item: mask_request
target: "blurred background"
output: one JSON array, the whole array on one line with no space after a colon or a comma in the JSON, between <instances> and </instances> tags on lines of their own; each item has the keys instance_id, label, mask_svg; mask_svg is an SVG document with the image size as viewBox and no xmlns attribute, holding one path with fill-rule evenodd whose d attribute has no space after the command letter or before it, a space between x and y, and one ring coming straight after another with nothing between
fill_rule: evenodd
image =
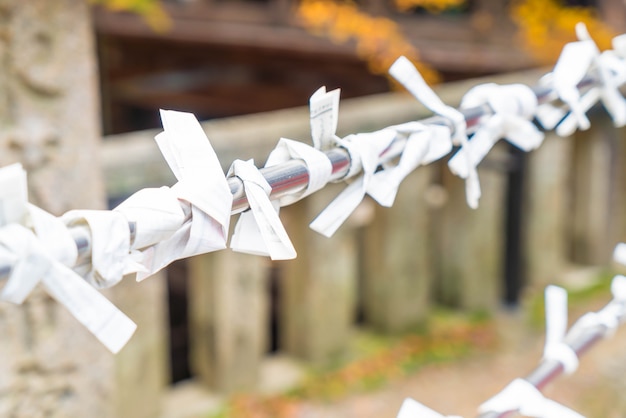
<instances>
[{"instance_id":1,"label":"blurred background","mask_svg":"<svg viewBox=\"0 0 626 418\"><path fill-rule=\"evenodd\" d=\"M418 170L405 199L387 213L366 199L343 232L325 244L304 227L332 194L280 212L300 254L295 264L233 258L180 261L167 269L169 380L174 390L165 413L173 417L195 416L180 404L208 405L197 416L270 417L394 416L401 399L384 392L410 393L408 389L388 389L404 377L440 381L433 394L477 374L476 370L415 372L425 366L450 361L457 367L483 367L488 377L498 372L518 374L536 361L540 347L523 340L528 331L539 342L538 325L525 328L543 284L556 282L580 285L579 291L605 286L612 245L625 233L623 217L613 209L622 200L623 172L614 168L624 156L621 134L597 114L597 131L567 141L550 136L542 154L529 159L516 148L500 144L480 169L484 196L478 213L466 210L462 183L448 174L444 163ZM232 158L255 157L259 165L279 135L308 140L305 106L317 87L341 88L340 130L346 133L366 131L428 115L387 76L387 69L400 54L408 57L451 105L457 103L468 88L482 81L534 83L555 63L564 44L575 39L574 25L583 20L601 49L611 48L611 38L626 27L626 8L621 0L588 1L386 0L342 1L318 0L114 0L96 1L92 11L98 57L104 143L120 144L114 160L128 147L126 132L160 128L159 107L193 112L204 124L227 169ZM481 382L482 392L459 396L451 406L436 395L432 401L458 414L503 385L503 381ZM598 187L589 177L599 165L598 154L619 156L601 178L611 184L590 208L589 193ZM469 352L492 353L494 363L453 363ZM516 369L501 364L512 349L519 357ZM216 407L208 394L235 395ZM112 206L126 194L119 191L108 195ZM240 282L219 287L227 275ZM261 113L257 119L241 116L293 108L300 110ZM501 329L511 327L520 331L516 338ZM147 175L141 186L161 181ZM574 388L563 396L581 398ZM589 147L590 136L596 137L594 152ZM522 308L527 294L532 308ZM121 170L114 163L108 172ZM302 124L296 129L286 121Z\"/></svg>"},{"instance_id":2,"label":"blurred background","mask_svg":"<svg viewBox=\"0 0 626 418\"><path fill-rule=\"evenodd\" d=\"M500 140L479 168L482 196L478 211L466 207L464 182L449 172L446 159L419 168L403 182L393 208L382 208L367 197L331 240L311 231L307 225L345 186L336 183L281 211L281 218L298 253L297 260L278 262L226 250L179 261L141 284L129 277L105 293L139 328L123 351L113 356L41 289L20 306L0 305L0 417L213 418L395 417L404 397L411 396L446 414L474 416L477 406L514 379L532 370L541 357L543 338L543 288L558 283L570 290L572 319L609 301L611 276L619 270L610 257L616 243L626 241L626 145L623 128L617 129L600 105L589 111L592 129L563 138L548 132L542 146L528 155ZM234 159L253 159L260 168L280 137L310 142L308 99L318 88L341 89L338 135L366 132L432 115L386 75L389 67L401 54L410 59L448 105L456 106L471 87L484 82L535 84L555 63L564 44L575 40L574 24L583 21L601 49L611 48L612 37L626 31L626 6L622 0L354 0L30 0L26 2L0 2L0 160L3 165L20 160L29 173L29 200L56 215L78 208L112 208L139 189L176 183L153 140L161 128L159 108L193 112L207 133L225 171ZM626 339L620 333L593 351L575 376L555 384L548 395L591 417L626 417Z\"/></svg>"}]
</instances>

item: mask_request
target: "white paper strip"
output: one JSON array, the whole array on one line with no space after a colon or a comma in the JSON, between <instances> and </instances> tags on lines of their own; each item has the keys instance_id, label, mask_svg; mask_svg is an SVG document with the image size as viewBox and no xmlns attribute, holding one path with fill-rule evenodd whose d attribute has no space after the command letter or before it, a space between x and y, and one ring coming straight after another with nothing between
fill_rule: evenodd
<instances>
[{"instance_id":1,"label":"white paper strip","mask_svg":"<svg viewBox=\"0 0 626 418\"><path fill-rule=\"evenodd\" d=\"M16 255L16 262L0 297L5 300L15 303L21 303L34 288L39 281L43 282L48 293L60 303L66 307L70 313L101 341L108 349L114 353L118 352L130 338L136 329L136 325L101 294L87 283L73 271L51 257L35 235L25 227L15 224L10 224L0 229L0 244L7 250Z\"/></svg>"},{"instance_id":2,"label":"white paper strip","mask_svg":"<svg viewBox=\"0 0 626 418\"><path fill-rule=\"evenodd\" d=\"M396 418L461 418L458 416L445 416L410 398L406 398L403 403L399 412L398 413Z\"/></svg>"},{"instance_id":3,"label":"white paper strip","mask_svg":"<svg viewBox=\"0 0 626 418\"><path fill-rule=\"evenodd\" d=\"M326 154L304 143L288 139L281 138L276 147L269 155L265 165L267 167L274 166L292 159L300 159L304 161L309 175L308 183L306 189L299 193L293 193L279 199L279 205L282 207L293 203L323 188L329 181L332 171L332 164Z\"/></svg>"},{"instance_id":4,"label":"white paper strip","mask_svg":"<svg viewBox=\"0 0 626 418\"><path fill-rule=\"evenodd\" d=\"M427 164L448 154L452 148L452 144L449 129L443 126L431 125L426 125L416 122L411 122L411 130L406 133L406 126L396 127L390 127L399 133L407 134L408 138L404 149L397 165L393 166L388 164L383 165L384 169L377 172L371 177L367 192L382 206L392 207L400 185L405 178L419 166Z\"/></svg>"},{"instance_id":5,"label":"white paper strip","mask_svg":"<svg viewBox=\"0 0 626 418\"><path fill-rule=\"evenodd\" d=\"M359 177L355 178L311 223L309 227L327 237L331 237L362 201L370 185L371 178L379 164L379 156L389 145L394 140L396 133L391 129L383 129L383 130L370 133L351 135L338 142L349 151L352 166L358 162L361 168Z\"/></svg>"},{"instance_id":6,"label":"white paper strip","mask_svg":"<svg viewBox=\"0 0 626 418\"><path fill-rule=\"evenodd\" d=\"M479 413L498 412L496 413L517 412L525 416L540 418L584 418L583 416L572 410L552 400L545 398L541 392L526 380L522 379L515 379L499 393L481 405L479 408Z\"/></svg>"},{"instance_id":7,"label":"white paper strip","mask_svg":"<svg viewBox=\"0 0 626 418\"><path fill-rule=\"evenodd\" d=\"M340 94L340 89L336 89L326 93L326 87L321 87L312 95L309 101L310 111L310 116L311 134L314 146L318 150L326 150L334 146L335 141L337 140L336 133L338 122L338 113Z\"/></svg>"},{"instance_id":8,"label":"white paper strip","mask_svg":"<svg viewBox=\"0 0 626 418\"><path fill-rule=\"evenodd\" d=\"M247 161L235 160L229 171L229 175L235 175L242 180L246 196L251 210L241 214L231 238L230 246L235 251L260 255L269 255L272 260L282 260L295 258L297 254L280 220L277 210L273 205L269 198L271 187L251 160Z\"/></svg>"},{"instance_id":9,"label":"white paper strip","mask_svg":"<svg viewBox=\"0 0 626 418\"><path fill-rule=\"evenodd\" d=\"M232 195L218 159L208 139L194 115L189 113L161 110L161 117L165 131L157 136L155 140L178 181L170 190L179 200L180 210L175 209L170 194L164 190L148 192L134 197L132 204L122 205L120 212L126 212L132 220L137 223L138 241L132 248L141 248L141 263L146 271L138 271L136 280L142 280L160 270L175 260L218 250L225 249L232 206ZM160 209L154 205L162 203L165 217L161 220L157 220L154 211ZM141 216L141 199L144 199L146 216ZM172 231L181 219L181 224L173 233ZM149 243L170 236L152 245Z\"/></svg>"},{"instance_id":10,"label":"white paper strip","mask_svg":"<svg viewBox=\"0 0 626 418\"><path fill-rule=\"evenodd\" d=\"M495 113L484 119L476 132L465 146L451 158L448 164L452 172L463 178L469 176L468 167L477 166L492 148L498 140L504 138L517 147L527 152L541 146L544 136L530 120L533 116L537 108L537 99L533 91L523 84L501 85L490 83L476 86L467 92L462 101L461 108L471 108L488 104Z\"/></svg>"},{"instance_id":11,"label":"white paper strip","mask_svg":"<svg viewBox=\"0 0 626 418\"><path fill-rule=\"evenodd\" d=\"M611 116L616 127L624 126L626 123L626 101L619 90L619 86L626 81L626 63L620 55L614 51L606 51L601 53L583 23L576 24L576 30L579 40L592 44L595 46L592 56L592 65L598 77L599 86L594 86L580 98L580 108L582 112L586 112L600 100ZM557 128L557 133L561 136L568 136L574 133L578 125L578 117L574 114L570 114L564 118ZM613 42L619 46L619 40Z\"/></svg>"},{"instance_id":12,"label":"white paper strip","mask_svg":"<svg viewBox=\"0 0 626 418\"><path fill-rule=\"evenodd\" d=\"M449 119L454 128L452 132L452 139L454 144L463 146L464 148L468 141L466 130L466 122L463 114L456 109L443 103L433 90L428 86L419 72L406 57L401 57L389 68L389 73L399 82L419 101L430 110L439 115ZM466 158L468 174L466 178L466 196L468 205L475 210L478 206L478 202L481 195L481 191L476 166L471 164L471 157Z\"/></svg>"},{"instance_id":13,"label":"white paper strip","mask_svg":"<svg viewBox=\"0 0 626 418\"><path fill-rule=\"evenodd\" d=\"M26 201L27 203L27 186L26 173L19 162L5 167L0 168L0 226L12 223L24 223L27 212Z\"/></svg>"},{"instance_id":14,"label":"white paper strip","mask_svg":"<svg viewBox=\"0 0 626 418\"><path fill-rule=\"evenodd\" d=\"M554 360L560 362L563 366L565 373L570 374L574 372L578 367L578 358L576 352L568 345L563 341L567 330L567 292L563 288L551 285L546 288L545 293L546 336L546 340L544 350L544 359Z\"/></svg>"},{"instance_id":15,"label":"white paper strip","mask_svg":"<svg viewBox=\"0 0 626 418\"><path fill-rule=\"evenodd\" d=\"M84 278L96 288L106 288L115 285L122 279L130 250L130 232L127 219L120 213L114 211L98 210L71 210L61 217L68 227L79 225L88 225L91 233L91 259L92 269Z\"/></svg>"}]
</instances>

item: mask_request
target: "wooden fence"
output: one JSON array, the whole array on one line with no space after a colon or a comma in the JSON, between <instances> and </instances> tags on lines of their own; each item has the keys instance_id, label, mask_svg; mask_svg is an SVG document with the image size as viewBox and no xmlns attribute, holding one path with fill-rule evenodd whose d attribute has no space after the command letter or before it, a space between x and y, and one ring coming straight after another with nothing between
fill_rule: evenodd
<instances>
[{"instance_id":1,"label":"wooden fence","mask_svg":"<svg viewBox=\"0 0 626 418\"><path fill-rule=\"evenodd\" d=\"M273 346L280 352L309 362L324 363L342 354L357 323L388 333L401 332L424 320L438 303L469 310L497 309L513 289L557 283L571 265L600 265L608 263L615 243L626 240L626 217L622 214L626 199L626 143L623 129L615 129L601 108L592 114L592 129L565 139L549 133L542 147L524 156L501 141L478 170L484 194L476 211L466 207L463 181L451 174L444 161L419 169L403 182L393 208L381 208L368 198L330 240L309 229L308 224L344 186L335 184L281 211L281 217L299 255L295 261L276 262L227 250L188 259L185 278L188 300L189 364L191 375L221 393L258 386L259 367L274 336ZM281 136L309 142L308 107L287 110L212 121L202 124L226 170L234 159L254 158L259 167ZM175 183L152 138L158 131L143 131L106 138L102 149L109 197L122 198L144 187ZM340 108L339 135L369 131L431 115L407 94L394 93L342 101ZM455 106L470 87L487 80L472 80L440 86L437 90L445 102ZM159 314L139 317L139 329L143 320L165 327L166 299L153 296L150 309ZM543 72L536 71L489 78L488 82L534 84ZM158 350L148 367L166 368L165 348ZM132 291L135 298L143 298L142 283ZM274 335L270 331L271 318L277 320Z\"/></svg>"}]
</instances>

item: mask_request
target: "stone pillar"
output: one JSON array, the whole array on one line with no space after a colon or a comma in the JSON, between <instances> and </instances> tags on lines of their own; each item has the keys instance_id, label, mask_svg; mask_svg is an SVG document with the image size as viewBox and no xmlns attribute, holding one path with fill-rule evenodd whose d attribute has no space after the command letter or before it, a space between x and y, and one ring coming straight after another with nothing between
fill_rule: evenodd
<instances>
[{"instance_id":1,"label":"stone pillar","mask_svg":"<svg viewBox=\"0 0 626 418\"><path fill-rule=\"evenodd\" d=\"M104 208L105 196L97 152L100 137L96 63L87 2L72 0L34 0L23 2L1 0L0 5L0 166L20 161L28 172L30 201L57 216L70 209ZM0 417L117 417L130 416L116 406L117 399L116 364L127 355L138 350L125 348L116 358L61 306L49 297L42 288L37 288L21 307L0 302ZM152 368L155 363L143 351L143 363L124 364L129 368ZM143 397L144 409L152 415L136 414L131 416L154 416L154 402L147 402ZM133 306L146 306L142 300L135 300ZM116 289L107 293L116 302ZM158 291L150 292L158 301Z\"/></svg>"},{"instance_id":2,"label":"stone pillar","mask_svg":"<svg viewBox=\"0 0 626 418\"><path fill-rule=\"evenodd\" d=\"M392 208L386 208L376 205L373 220L365 229L365 236L361 245L366 249L362 261L362 274L364 283L363 304L365 320L379 330L385 332L400 332L405 331L425 320L429 312L432 282L432 237L430 233L430 209L424 196L431 181L432 173L431 167L421 167L404 180Z\"/></svg>"}]
</instances>

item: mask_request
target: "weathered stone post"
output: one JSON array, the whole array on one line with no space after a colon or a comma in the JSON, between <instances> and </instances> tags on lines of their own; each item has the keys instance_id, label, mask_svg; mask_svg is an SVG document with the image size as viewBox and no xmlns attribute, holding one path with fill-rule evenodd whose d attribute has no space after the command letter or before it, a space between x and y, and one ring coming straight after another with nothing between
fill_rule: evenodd
<instances>
[{"instance_id":1,"label":"weathered stone post","mask_svg":"<svg viewBox=\"0 0 626 418\"><path fill-rule=\"evenodd\" d=\"M28 172L30 201L56 215L71 209L95 209L104 207L105 197L97 151L100 137L96 63L87 2L71 0L32 0L24 2L2 0L0 4L0 166L20 161ZM147 388L161 387L163 367L155 367L160 356L143 337L136 338L116 357L110 353L61 306L38 287L22 306L0 304L0 417L93 417L154 416L155 403L139 396L144 405L132 412L134 400L125 398L118 393L123 388L130 396L129 387L116 381L121 364L134 380L126 384L141 385L152 379ZM124 310L127 299L134 299L132 306L145 305L139 295L158 300L160 293L157 278L141 290L127 289L123 300L116 300L117 289L106 294ZM148 329L149 338L157 341L162 328L143 326L144 316L126 310L127 314L137 321L140 329ZM129 356L143 360L141 364L129 361ZM131 368L141 368L143 375L132 372Z\"/></svg>"}]
</instances>

